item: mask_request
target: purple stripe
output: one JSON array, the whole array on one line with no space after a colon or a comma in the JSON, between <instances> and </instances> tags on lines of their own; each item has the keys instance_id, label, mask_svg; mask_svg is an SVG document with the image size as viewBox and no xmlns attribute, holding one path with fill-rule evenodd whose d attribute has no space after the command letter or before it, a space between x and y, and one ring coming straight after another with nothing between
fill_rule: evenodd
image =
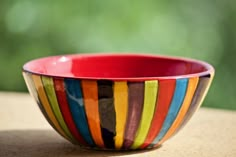
<instances>
[{"instance_id":1,"label":"purple stripe","mask_svg":"<svg viewBox=\"0 0 236 157\"><path fill-rule=\"evenodd\" d=\"M202 99L204 99L204 96L207 91L207 88L209 85L211 77L210 74L209 75L203 76L199 78L199 82L198 83L197 88L194 95L190 106L181 124L179 128L177 128L174 134L175 134L184 127L191 118L199 106Z\"/></svg>"},{"instance_id":2,"label":"purple stripe","mask_svg":"<svg viewBox=\"0 0 236 157\"><path fill-rule=\"evenodd\" d=\"M127 149L132 145L135 138L136 132L139 126L140 121L143 107L144 97L144 83L142 82L143 83L137 82L139 83L129 83L128 86L129 90L128 88L128 114L125 132L123 148Z\"/></svg>"}]
</instances>

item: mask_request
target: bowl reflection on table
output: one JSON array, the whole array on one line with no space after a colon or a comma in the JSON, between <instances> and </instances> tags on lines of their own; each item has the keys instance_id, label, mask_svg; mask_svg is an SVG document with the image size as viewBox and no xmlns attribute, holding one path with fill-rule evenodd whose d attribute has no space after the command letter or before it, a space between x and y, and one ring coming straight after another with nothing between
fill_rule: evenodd
<instances>
[{"instance_id":1,"label":"bowl reflection on table","mask_svg":"<svg viewBox=\"0 0 236 157\"><path fill-rule=\"evenodd\" d=\"M28 88L48 122L60 135L74 144L95 149L127 150L153 148L158 146L175 134L185 125L199 107L205 97L214 76L214 70L212 66L204 62L190 59L182 58L135 54L76 54L74 55L55 56L37 59L26 63L23 68L23 75Z\"/></svg>"}]
</instances>

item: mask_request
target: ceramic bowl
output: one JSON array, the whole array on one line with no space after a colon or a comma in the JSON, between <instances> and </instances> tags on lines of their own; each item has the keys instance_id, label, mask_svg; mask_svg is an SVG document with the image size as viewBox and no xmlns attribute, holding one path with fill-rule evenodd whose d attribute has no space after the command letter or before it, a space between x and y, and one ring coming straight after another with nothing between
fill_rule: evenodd
<instances>
[{"instance_id":1,"label":"ceramic bowl","mask_svg":"<svg viewBox=\"0 0 236 157\"><path fill-rule=\"evenodd\" d=\"M23 74L26 83L31 94L35 99L44 116L50 124L61 136L75 144L86 147L97 149L128 150L152 148L157 147L179 131L189 120L201 104L206 95L214 75L214 70L212 66L205 62L184 58L157 56L153 55L121 54L74 54L76 55L53 56L34 60L27 63L23 66Z\"/></svg>"}]
</instances>

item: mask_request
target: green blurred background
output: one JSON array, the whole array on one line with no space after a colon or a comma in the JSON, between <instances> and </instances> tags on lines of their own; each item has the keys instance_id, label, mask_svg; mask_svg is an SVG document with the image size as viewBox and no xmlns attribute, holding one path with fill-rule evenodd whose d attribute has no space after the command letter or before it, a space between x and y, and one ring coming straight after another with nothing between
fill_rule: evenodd
<instances>
[{"instance_id":1,"label":"green blurred background","mask_svg":"<svg viewBox=\"0 0 236 157\"><path fill-rule=\"evenodd\" d=\"M69 53L110 52L143 52L166 55L184 56L204 60L212 64L216 69L216 75L208 95L204 102L204 106L228 109L236 109L235 99L236 93L236 70L235 66L236 52L236 0L200 0L196 1L192 0L148 0L144 1L136 0L84 0L64 1L60 0L56 1L42 0L0 0L0 91L16 91L27 92L21 73L22 65L27 61L36 58L51 55L57 55Z\"/></svg>"}]
</instances>

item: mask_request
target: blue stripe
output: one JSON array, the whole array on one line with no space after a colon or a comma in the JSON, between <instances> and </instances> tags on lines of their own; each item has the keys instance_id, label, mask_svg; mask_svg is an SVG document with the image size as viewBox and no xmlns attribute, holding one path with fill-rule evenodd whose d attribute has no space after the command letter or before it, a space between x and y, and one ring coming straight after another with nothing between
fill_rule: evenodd
<instances>
[{"instance_id":1,"label":"blue stripe","mask_svg":"<svg viewBox=\"0 0 236 157\"><path fill-rule=\"evenodd\" d=\"M94 145L94 143L91 137L91 135L88 126L84 106L82 94L80 82L79 80L67 79L64 80L65 85L67 98L71 113L76 126L79 131L83 137L89 145Z\"/></svg>"},{"instance_id":2,"label":"blue stripe","mask_svg":"<svg viewBox=\"0 0 236 157\"><path fill-rule=\"evenodd\" d=\"M169 129L174 121L182 105L185 95L188 83L188 79L177 79L176 81L176 85L174 95L172 99L172 101L166 118L164 122L160 132L149 147L153 147L156 144L162 139Z\"/></svg>"}]
</instances>

